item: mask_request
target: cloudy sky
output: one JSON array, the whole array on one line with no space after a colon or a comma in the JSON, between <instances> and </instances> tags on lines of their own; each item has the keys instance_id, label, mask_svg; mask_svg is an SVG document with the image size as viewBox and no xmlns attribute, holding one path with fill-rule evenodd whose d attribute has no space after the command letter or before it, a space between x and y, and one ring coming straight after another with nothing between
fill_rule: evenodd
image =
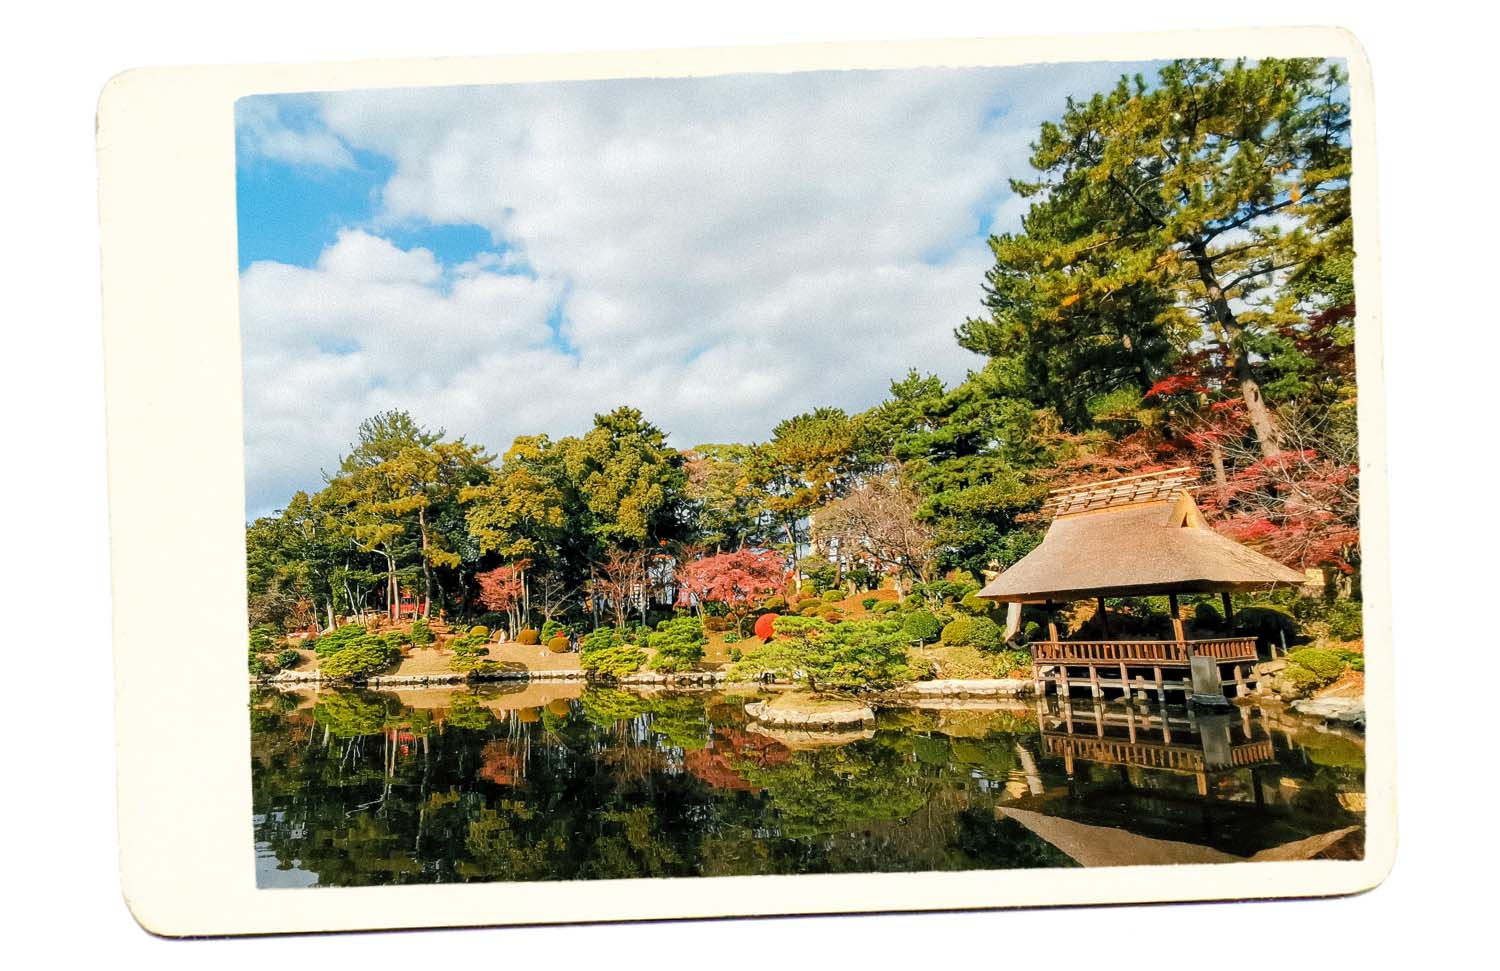
<instances>
[{"instance_id":1,"label":"cloudy sky","mask_svg":"<svg viewBox=\"0 0 1500 971\"><path fill-rule=\"evenodd\" d=\"M237 105L239 240L245 391L248 517L279 509L296 489L318 489L366 416L402 407L424 423L503 451L518 433L582 433L597 412L632 403L668 432L674 445L762 440L778 420L825 403L857 412L881 400L892 380L913 366L953 382L981 362L953 342L953 327L979 310L989 234L1016 228L1024 208L1007 181L1032 175L1026 161L1040 121L1060 115L1067 95L1084 97L1150 65L1092 64L989 69L838 72L394 90L246 98Z\"/></svg>"}]
</instances>

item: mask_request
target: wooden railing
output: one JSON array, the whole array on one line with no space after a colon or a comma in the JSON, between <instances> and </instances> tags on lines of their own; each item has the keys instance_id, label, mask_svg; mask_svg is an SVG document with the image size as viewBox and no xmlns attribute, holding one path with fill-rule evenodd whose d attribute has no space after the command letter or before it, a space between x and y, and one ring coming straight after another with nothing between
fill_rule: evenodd
<instances>
[{"instance_id":1,"label":"wooden railing","mask_svg":"<svg viewBox=\"0 0 1500 971\"><path fill-rule=\"evenodd\" d=\"M1128 742L1124 740L1091 738L1043 732L1044 754L1056 757L1070 756L1079 760L1105 764L1117 764L1182 771L1202 771L1207 767L1203 752L1196 744L1171 745L1147 742ZM1231 748L1231 766L1236 768L1255 765L1274 760L1275 752L1270 740L1257 740Z\"/></svg>"},{"instance_id":2,"label":"wooden railing","mask_svg":"<svg viewBox=\"0 0 1500 971\"><path fill-rule=\"evenodd\" d=\"M1033 657L1038 662L1092 664L1117 663L1187 666L1194 655L1208 656L1221 661L1253 661L1257 656L1255 638L1223 638L1202 640L1170 641L1041 641L1032 643Z\"/></svg>"}]
</instances>

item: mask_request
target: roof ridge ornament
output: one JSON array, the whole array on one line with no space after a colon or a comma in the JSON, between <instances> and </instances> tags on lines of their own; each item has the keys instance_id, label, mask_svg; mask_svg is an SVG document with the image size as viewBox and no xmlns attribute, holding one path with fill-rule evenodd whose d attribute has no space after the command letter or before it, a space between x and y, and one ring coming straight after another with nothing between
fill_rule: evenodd
<instances>
[{"instance_id":1,"label":"roof ridge ornament","mask_svg":"<svg viewBox=\"0 0 1500 971\"><path fill-rule=\"evenodd\" d=\"M1197 489L1199 476L1196 469L1188 465L1169 469L1060 488L1051 491L1042 508L1056 518L1090 511L1169 500L1182 491L1192 492Z\"/></svg>"}]
</instances>

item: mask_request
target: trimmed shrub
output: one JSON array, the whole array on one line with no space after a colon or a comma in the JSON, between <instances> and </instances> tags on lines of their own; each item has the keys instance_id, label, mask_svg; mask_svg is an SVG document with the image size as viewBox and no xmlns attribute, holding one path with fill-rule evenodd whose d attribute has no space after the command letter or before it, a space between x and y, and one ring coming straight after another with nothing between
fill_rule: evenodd
<instances>
[{"instance_id":1,"label":"trimmed shrub","mask_svg":"<svg viewBox=\"0 0 1500 971\"><path fill-rule=\"evenodd\" d=\"M883 600L875 603L873 607L871 608L876 615L884 615L899 610L901 605L895 601L887 601Z\"/></svg>"},{"instance_id":2,"label":"trimmed shrub","mask_svg":"<svg viewBox=\"0 0 1500 971\"><path fill-rule=\"evenodd\" d=\"M648 639L648 646L656 650L657 654L652 663L654 669L660 671L683 671L693 669L703 658L703 644L707 641L698 618L688 616L660 622Z\"/></svg>"},{"instance_id":3,"label":"trimmed shrub","mask_svg":"<svg viewBox=\"0 0 1500 971\"><path fill-rule=\"evenodd\" d=\"M324 656L320 664L320 673L326 677L334 679L359 676L383 669L399 658L399 648L389 643L383 635L367 635Z\"/></svg>"},{"instance_id":4,"label":"trimmed shrub","mask_svg":"<svg viewBox=\"0 0 1500 971\"><path fill-rule=\"evenodd\" d=\"M1362 617L1362 603L1351 600L1336 600L1329 605L1327 621L1330 636L1341 641L1347 641L1359 639L1363 636Z\"/></svg>"},{"instance_id":5,"label":"trimmed shrub","mask_svg":"<svg viewBox=\"0 0 1500 971\"><path fill-rule=\"evenodd\" d=\"M818 615L825 605L820 601L804 601L798 605L797 613L801 616L806 617L813 617Z\"/></svg>"},{"instance_id":6,"label":"trimmed shrub","mask_svg":"<svg viewBox=\"0 0 1500 971\"><path fill-rule=\"evenodd\" d=\"M729 658L732 663L736 663L743 659L743 652L737 647L733 647L728 651Z\"/></svg>"},{"instance_id":7,"label":"trimmed shrub","mask_svg":"<svg viewBox=\"0 0 1500 971\"><path fill-rule=\"evenodd\" d=\"M734 631L728 631L722 639L724 644L731 644L738 643L741 639L740 635Z\"/></svg>"},{"instance_id":8,"label":"trimmed shrub","mask_svg":"<svg viewBox=\"0 0 1500 971\"><path fill-rule=\"evenodd\" d=\"M766 613L756 620L753 630L754 636L764 641L770 640L774 635L774 624L780 615L773 613Z\"/></svg>"},{"instance_id":9,"label":"trimmed shrub","mask_svg":"<svg viewBox=\"0 0 1500 971\"><path fill-rule=\"evenodd\" d=\"M844 615L842 611L836 607L832 606L828 606L818 613L819 617L827 622L834 623L840 622L844 619Z\"/></svg>"},{"instance_id":10,"label":"trimmed shrub","mask_svg":"<svg viewBox=\"0 0 1500 971\"><path fill-rule=\"evenodd\" d=\"M568 651L570 644L569 640L565 637L558 636L552 639L547 642L548 649L553 653L563 653Z\"/></svg>"},{"instance_id":11,"label":"trimmed shrub","mask_svg":"<svg viewBox=\"0 0 1500 971\"><path fill-rule=\"evenodd\" d=\"M709 615L704 618L703 622L703 626L706 631L713 632L721 632L729 630L733 625L731 619L726 616L719 616Z\"/></svg>"},{"instance_id":12,"label":"trimmed shrub","mask_svg":"<svg viewBox=\"0 0 1500 971\"><path fill-rule=\"evenodd\" d=\"M785 609L787 605L787 601L783 596L771 596L760 605L762 610L773 612L777 612Z\"/></svg>"},{"instance_id":13,"label":"trimmed shrub","mask_svg":"<svg viewBox=\"0 0 1500 971\"><path fill-rule=\"evenodd\" d=\"M993 621L984 617L958 617L941 629L941 640L947 646L973 646L982 650L994 651L1000 648L1004 631Z\"/></svg>"},{"instance_id":14,"label":"trimmed shrub","mask_svg":"<svg viewBox=\"0 0 1500 971\"><path fill-rule=\"evenodd\" d=\"M278 668L283 670L294 667L301 661L301 656L299 652L292 648L284 648L275 655L275 662Z\"/></svg>"},{"instance_id":15,"label":"trimmed shrub","mask_svg":"<svg viewBox=\"0 0 1500 971\"><path fill-rule=\"evenodd\" d=\"M424 646L433 642L435 637L428 622L424 618L413 621L410 634L410 643L414 646Z\"/></svg>"},{"instance_id":16,"label":"trimmed shrub","mask_svg":"<svg viewBox=\"0 0 1500 971\"><path fill-rule=\"evenodd\" d=\"M318 638L314 646L315 653L321 658L336 653L367 635L367 628L356 623L337 628Z\"/></svg>"},{"instance_id":17,"label":"trimmed shrub","mask_svg":"<svg viewBox=\"0 0 1500 971\"><path fill-rule=\"evenodd\" d=\"M624 633L614 628L600 628L585 636L581 642L580 663L583 670L594 676L612 679L636 673L646 661L645 651L625 641Z\"/></svg>"},{"instance_id":18,"label":"trimmed shrub","mask_svg":"<svg viewBox=\"0 0 1500 971\"><path fill-rule=\"evenodd\" d=\"M522 630L518 633L517 640L520 645L538 645L541 641L539 632L535 629L527 628Z\"/></svg>"},{"instance_id":19,"label":"trimmed shrub","mask_svg":"<svg viewBox=\"0 0 1500 971\"><path fill-rule=\"evenodd\" d=\"M906 615L903 621L902 628L907 638L912 641L925 644L930 643L938 639L943 630L943 626L936 616L929 611L923 609L913 611Z\"/></svg>"},{"instance_id":20,"label":"trimmed shrub","mask_svg":"<svg viewBox=\"0 0 1500 971\"><path fill-rule=\"evenodd\" d=\"M249 634L249 650L259 653L266 653L274 650L279 636L275 629L265 625L260 625L250 629Z\"/></svg>"},{"instance_id":21,"label":"trimmed shrub","mask_svg":"<svg viewBox=\"0 0 1500 971\"><path fill-rule=\"evenodd\" d=\"M1035 621L1029 621L1024 624L1022 630L1023 637L1028 643L1042 639L1045 632L1040 624Z\"/></svg>"},{"instance_id":22,"label":"trimmed shrub","mask_svg":"<svg viewBox=\"0 0 1500 971\"><path fill-rule=\"evenodd\" d=\"M1331 650L1307 648L1289 653L1287 659L1292 664L1301 666L1314 674L1324 683L1329 683L1335 680L1342 674L1345 667L1345 661L1341 653Z\"/></svg>"},{"instance_id":23,"label":"trimmed shrub","mask_svg":"<svg viewBox=\"0 0 1500 971\"><path fill-rule=\"evenodd\" d=\"M861 607L867 611L871 611L875 609L877 605L882 602L879 598L871 597L867 597L860 600Z\"/></svg>"},{"instance_id":24,"label":"trimmed shrub","mask_svg":"<svg viewBox=\"0 0 1500 971\"><path fill-rule=\"evenodd\" d=\"M474 625L469 628L466 635L478 641L483 642L488 640L491 632L488 627L481 625Z\"/></svg>"},{"instance_id":25,"label":"trimmed shrub","mask_svg":"<svg viewBox=\"0 0 1500 971\"><path fill-rule=\"evenodd\" d=\"M1197 604L1194 609L1193 620L1196 627L1208 630L1221 630L1224 622L1223 614L1212 604L1207 602Z\"/></svg>"},{"instance_id":26,"label":"trimmed shrub","mask_svg":"<svg viewBox=\"0 0 1500 971\"><path fill-rule=\"evenodd\" d=\"M830 589L823 592L821 599L827 603L836 603L844 599L843 592L837 589Z\"/></svg>"}]
</instances>

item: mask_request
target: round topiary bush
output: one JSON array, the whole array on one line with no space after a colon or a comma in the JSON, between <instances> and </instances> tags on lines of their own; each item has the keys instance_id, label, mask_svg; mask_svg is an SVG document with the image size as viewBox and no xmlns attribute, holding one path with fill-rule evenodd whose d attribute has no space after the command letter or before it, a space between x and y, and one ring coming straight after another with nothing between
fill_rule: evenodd
<instances>
[{"instance_id":1,"label":"round topiary bush","mask_svg":"<svg viewBox=\"0 0 1500 971\"><path fill-rule=\"evenodd\" d=\"M569 640L565 637L556 637L548 641L547 646L550 651L554 653L565 653L569 648Z\"/></svg>"},{"instance_id":2,"label":"round topiary bush","mask_svg":"<svg viewBox=\"0 0 1500 971\"><path fill-rule=\"evenodd\" d=\"M825 621L835 623L844 620L844 615L842 611L836 607L832 606L828 606L819 612L818 616Z\"/></svg>"},{"instance_id":3,"label":"round topiary bush","mask_svg":"<svg viewBox=\"0 0 1500 971\"><path fill-rule=\"evenodd\" d=\"M984 617L959 617L952 621L941 629L941 639L944 644L950 646L973 646L982 650L996 650L1002 645L1003 631L995 622Z\"/></svg>"},{"instance_id":4,"label":"round topiary bush","mask_svg":"<svg viewBox=\"0 0 1500 971\"><path fill-rule=\"evenodd\" d=\"M827 603L836 603L844 599L842 591L834 589L826 590L822 595L822 600Z\"/></svg>"},{"instance_id":5,"label":"round topiary bush","mask_svg":"<svg viewBox=\"0 0 1500 971\"><path fill-rule=\"evenodd\" d=\"M535 629L527 628L521 630L517 636L518 643L522 645L537 645L541 643L540 633Z\"/></svg>"},{"instance_id":6,"label":"round topiary bush","mask_svg":"<svg viewBox=\"0 0 1500 971\"><path fill-rule=\"evenodd\" d=\"M777 612L785 609L787 605L786 599L781 596L773 596L765 600L761 605L761 609L766 611Z\"/></svg>"},{"instance_id":7,"label":"round topiary bush","mask_svg":"<svg viewBox=\"0 0 1500 971\"><path fill-rule=\"evenodd\" d=\"M1219 610L1211 603L1204 603L1197 604L1194 609L1193 620L1196 627L1207 630L1221 630L1223 625L1223 617Z\"/></svg>"},{"instance_id":8,"label":"round topiary bush","mask_svg":"<svg viewBox=\"0 0 1500 971\"><path fill-rule=\"evenodd\" d=\"M824 606L821 601L812 601L799 604L797 612L800 616L811 617L818 615L823 610Z\"/></svg>"},{"instance_id":9,"label":"round topiary bush","mask_svg":"<svg viewBox=\"0 0 1500 971\"><path fill-rule=\"evenodd\" d=\"M893 612L899 610L901 605L895 601L886 601L882 600L875 603L871 609L876 615L881 615Z\"/></svg>"},{"instance_id":10,"label":"round topiary bush","mask_svg":"<svg viewBox=\"0 0 1500 971\"><path fill-rule=\"evenodd\" d=\"M878 598L872 597L861 598L860 604L865 611L871 611L875 609L877 605L882 602Z\"/></svg>"},{"instance_id":11,"label":"round topiary bush","mask_svg":"<svg viewBox=\"0 0 1500 971\"><path fill-rule=\"evenodd\" d=\"M482 642L488 640L490 633L490 629L483 625L474 625L468 629L467 636L474 641Z\"/></svg>"},{"instance_id":12,"label":"round topiary bush","mask_svg":"<svg viewBox=\"0 0 1500 971\"><path fill-rule=\"evenodd\" d=\"M923 608L909 613L903 620L903 631L910 640L925 644L937 640L943 630L942 624L935 615Z\"/></svg>"},{"instance_id":13,"label":"round topiary bush","mask_svg":"<svg viewBox=\"0 0 1500 971\"><path fill-rule=\"evenodd\" d=\"M764 641L769 641L774 635L774 624L780 615L773 613L765 613L755 621L753 630L754 636Z\"/></svg>"},{"instance_id":14,"label":"round topiary bush","mask_svg":"<svg viewBox=\"0 0 1500 971\"><path fill-rule=\"evenodd\" d=\"M1022 631L1024 638L1028 643L1042 639L1044 632L1040 624L1035 621L1029 621L1024 624Z\"/></svg>"}]
</instances>

